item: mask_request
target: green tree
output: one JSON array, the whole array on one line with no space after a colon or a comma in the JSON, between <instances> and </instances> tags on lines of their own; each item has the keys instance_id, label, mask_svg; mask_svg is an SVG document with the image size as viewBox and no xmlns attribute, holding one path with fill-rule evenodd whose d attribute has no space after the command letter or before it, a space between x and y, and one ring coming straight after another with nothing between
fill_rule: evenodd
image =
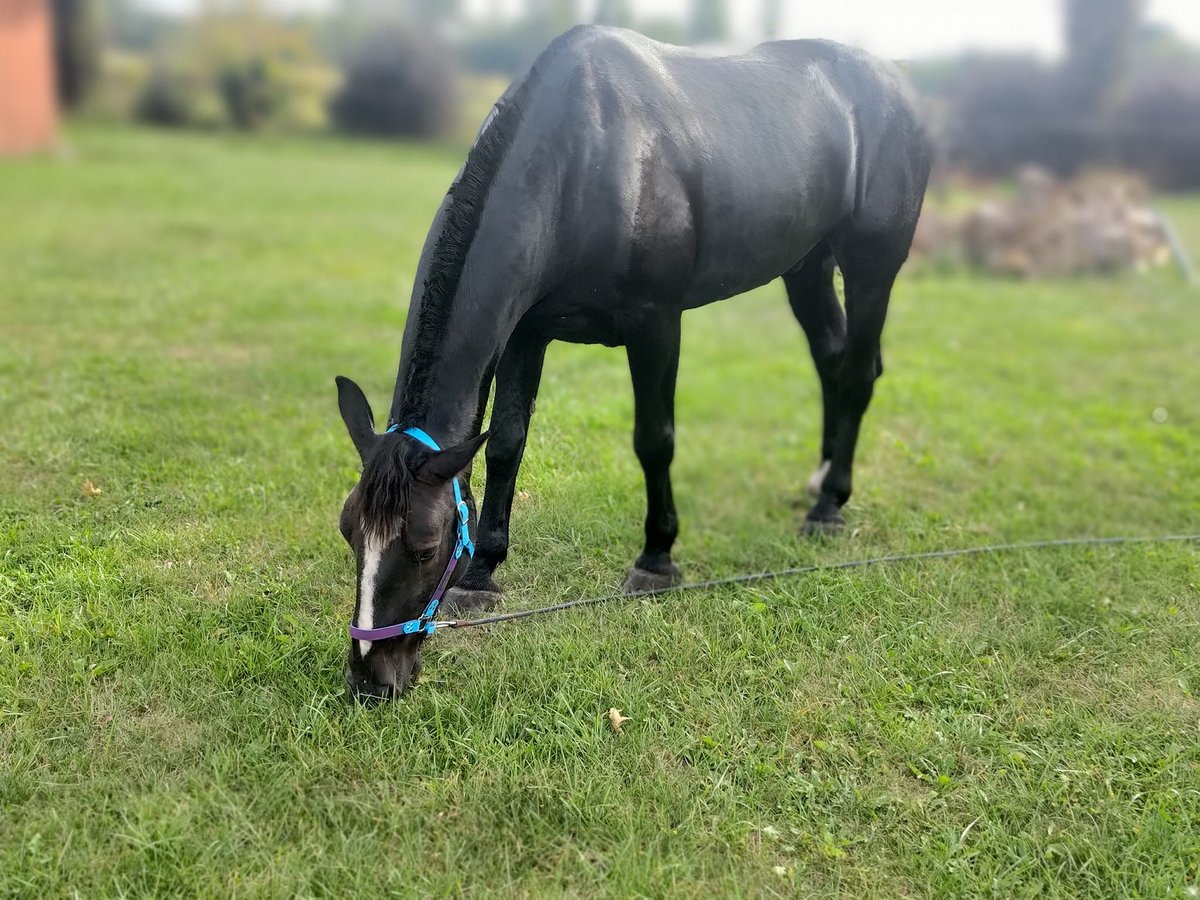
<instances>
[{"instance_id":1,"label":"green tree","mask_svg":"<svg viewBox=\"0 0 1200 900\"><path fill-rule=\"evenodd\" d=\"M692 0L688 29L688 38L690 42L698 44L717 43L725 40L728 35L728 24L724 0Z\"/></svg>"},{"instance_id":2,"label":"green tree","mask_svg":"<svg viewBox=\"0 0 1200 900\"><path fill-rule=\"evenodd\" d=\"M255 130L262 127L272 119L287 100L286 89L270 61L259 55L247 59L228 62L218 73L217 84L230 124L241 130Z\"/></svg>"},{"instance_id":3,"label":"green tree","mask_svg":"<svg viewBox=\"0 0 1200 900\"><path fill-rule=\"evenodd\" d=\"M624 27L629 28L634 26L634 18L631 3L627 0L600 0L597 4L594 19L596 24Z\"/></svg>"},{"instance_id":4,"label":"green tree","mask_svg":"<svg viewBox=\"0 0 1200 900\"><path fill-rule=\"evenodd\" d=\"M1065 0L1064 8L1066 57L1063 73L1063 84L1068 105L1080 114L1095 114L1112 98L1115 88L1127 69L1138 25L1144 10L1145 0Z\"/></svg>"},{"instance_id":5,"label":"green tree","mask_svg":"<svg viewBox=\"0 0 1200 900\"><path fill-rule=\"evenodd\" d=\"M100 14L95 0L53 0L55 62L59 100L67 108L76 107L84 101L99 81L104 38Z\"/></svg>"},{"instance_id":6,"label":"green tree","mask_svg":"<svg viewBox=\"0 0 1200 900\"><path fill-rule=\"evenodd\" d=\"M778 38L782 21L782 0L763 0L762 27L765 37L770 40L774 40Z\"/></svg>"}]
</instances>

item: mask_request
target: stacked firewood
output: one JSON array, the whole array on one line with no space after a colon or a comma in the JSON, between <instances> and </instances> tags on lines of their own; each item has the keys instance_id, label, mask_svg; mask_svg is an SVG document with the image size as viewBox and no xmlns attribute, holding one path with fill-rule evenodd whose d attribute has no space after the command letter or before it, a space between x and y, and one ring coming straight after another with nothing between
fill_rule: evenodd
<instances>
[{"instance_id":1,"label":"stacked firewood","mask_svg":"<svg viewBox=\"0 0 1200 900\"><path fill-rule=\"evenodd\" d=\"M954 216L941 212L932 203L923 216L914 245L914 256L940 261L960 261L985 272L1025 278L1103 275L1164 265L1171 261L1172 249L1166 228L1150 205L1147 187L1133 176L1107 172L1084 175L1069 181L1059 181L1043 170L1028 167L1019 174L1013 197L982 202L965 215Z\"/></svg>"}]
</instances>

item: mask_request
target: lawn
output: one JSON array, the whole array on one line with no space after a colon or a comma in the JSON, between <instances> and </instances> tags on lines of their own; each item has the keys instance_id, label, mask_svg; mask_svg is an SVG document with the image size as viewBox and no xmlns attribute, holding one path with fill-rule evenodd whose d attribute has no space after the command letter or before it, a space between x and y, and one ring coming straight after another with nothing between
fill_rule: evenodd
<instances>
[{"instance_id":1,"label":"lawn","mask_svg":"<svg viewBox=\"0 0 1200 900\"><path fill-rule=\"evenodd\" d=\"M334 374L356 377L380 411L387 405L416 258L433 211L461 159L453 151L320 140L246 139L85 128L73 133L70 156L0 165L0 893L17 896L148 894L266 896L380 894L691 896L1195 896L1200 880L1200 576L1195 545L1040 551L888 566L585 609L510 626L439 635L428 647L422 683L400 702L366 710L347 701L343 668L355 579L335 522L358 462L335 409ZM931 275L901 279L885 338L886 371L866 423L846 534L828 542L800 538L803 485L816 461L819 393L805 346L778 285L686 316L675 479L682 523L677 559L692 578L890 553L1055 537L1200 531L1200 295L1167 272L1115 282L1028 284ZM506 610L614 590L638 550L643 508L640 472L630 448L632 401L620 350L552 346L516 504ZM1180 233L1200 249L1200 201L1170 203ZM618 734L609 725L610 706L630 717Z\"/></svg>"}]
</instances>

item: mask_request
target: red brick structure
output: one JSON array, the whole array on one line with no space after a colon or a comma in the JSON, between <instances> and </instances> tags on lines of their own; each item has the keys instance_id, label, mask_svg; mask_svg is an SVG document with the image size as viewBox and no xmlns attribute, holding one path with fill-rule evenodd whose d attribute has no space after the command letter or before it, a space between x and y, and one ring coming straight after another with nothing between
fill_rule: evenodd
<instances>
[{"instance_id":1,"label":"red brick structure","mask_svg":"<svg viewBox=\"0 0 1200 900\"><path fill-rule=\"evenodd\" d=\"M20 154L53 148L56 144L58 112L55 90L52 42L52 20L49 0L0 0L0 156Z\"/></svg>"}]
</instances>

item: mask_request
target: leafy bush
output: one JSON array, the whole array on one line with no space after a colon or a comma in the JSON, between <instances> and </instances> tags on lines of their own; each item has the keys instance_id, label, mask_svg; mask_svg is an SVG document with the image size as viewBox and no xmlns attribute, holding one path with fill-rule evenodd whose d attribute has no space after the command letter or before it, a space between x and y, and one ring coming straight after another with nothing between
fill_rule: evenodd
<instances>
[{"instance_id":1,"label":"leafy bush","mask_svg":"<svg viewBox=\"0 0 1200 900\"><path fill-rule=\"evenodd\" d=\"M1138 80L1117 107L1112 118L1112 128L1118 161L1137 170L1158 186L1173 189L1200 188L1200 72L1193 70L1165 71Z\"/></svg>"},{"instance_id":2,"label":"leafy bush","mask_svg":"<svg viewBox=\"0 0 1200 900\"><path fill-rule=\"evenodd\" d=\"M1069 176L1089 167L1119 165L1133 169L1157 186L1174 189L1200 187L1200 71L1195 67L1161 68L1157 73L1139 75L1111 107L1090 112L1080 104L1078 92L1062 72L1020 60L992 61L972 67L948 101L946 147L948 161L982 175L1007 176L1030 162L1047 168L1061 176Z\"/></svg>"},{"instance_id":3,"label":"leafy bush","mask_svg":"<svg viewBox=\"0 0 1200 900\"><path fill-rule=\"evenodd\" d=\"M455 122L457 101L457 73L446 50L427 37L389 26L366 38L350 53L345 66L343 84L330 102L329 109L334 126L347 133L391 137L431 137L445 133Z\"/></svg>"},{"instance_id":4,"label":"leafy bush","mask_svg":"<svg viewBox=\"0 0 1200 900\"><path fill-rule=\"evenodd\" d=\"M949 101L947 133L947 152L951 161L984 175L1007 175L1028 162L1042 165L1061 175L1069 174L1083 162L1088 143L1088 125L1063 104L1056 71L1029 59L1015 57L976 60L966 71Z\"/></svg>"},{"instance_id":5,"label":"leafy bush","mask_svg":"<svg viewBox=\"0 0 1200 900\"><path fill-rule=\"evenodd\" d=\"M186 75L176 68L159 62L152 68L134 107L135 119L149 124L167 126L184 126L194 123L196 91Z\"/></svg>"},{"instance_id":6,"label":"leafy bush","mask_svg":"<svg viewBox=\"0 0 1200 900\"><path fill-rule=\"evenodd\" d=\"M261 57L254 57L225 64L218 75L218 86L229 122L235 127L244 130L257 130L274 117L286 101L286 87L274 73L269 63Z\"/></svg>"},{"instance_id":7,"label":"leafy bush","mask_svg":"<svg viewBox=\"0 0 1200 900\"><path fill-rule=\"evenodd\" d=\"M135 117L152 124L221 127L255 130L267 127L323 127L322 105L331 81L305 25L269 18L248 0L209 11L167 35L157 48L155 63L135 105Z\"/></svg>"},{"instance_id":8,"label":"leafy bush","mask_svg":"<svg viewBox=\"0 0 1200 900\"><path fill-rule=\"evenodd\" d=\"M133 54L117 50L111 50L104 55L101 76L97 90L88 102L87 113L88 118L96 121L126 122L134 118L138 103L143 93L152 68L149 60L139 54Z\"/></svg>"}]
</instances>

